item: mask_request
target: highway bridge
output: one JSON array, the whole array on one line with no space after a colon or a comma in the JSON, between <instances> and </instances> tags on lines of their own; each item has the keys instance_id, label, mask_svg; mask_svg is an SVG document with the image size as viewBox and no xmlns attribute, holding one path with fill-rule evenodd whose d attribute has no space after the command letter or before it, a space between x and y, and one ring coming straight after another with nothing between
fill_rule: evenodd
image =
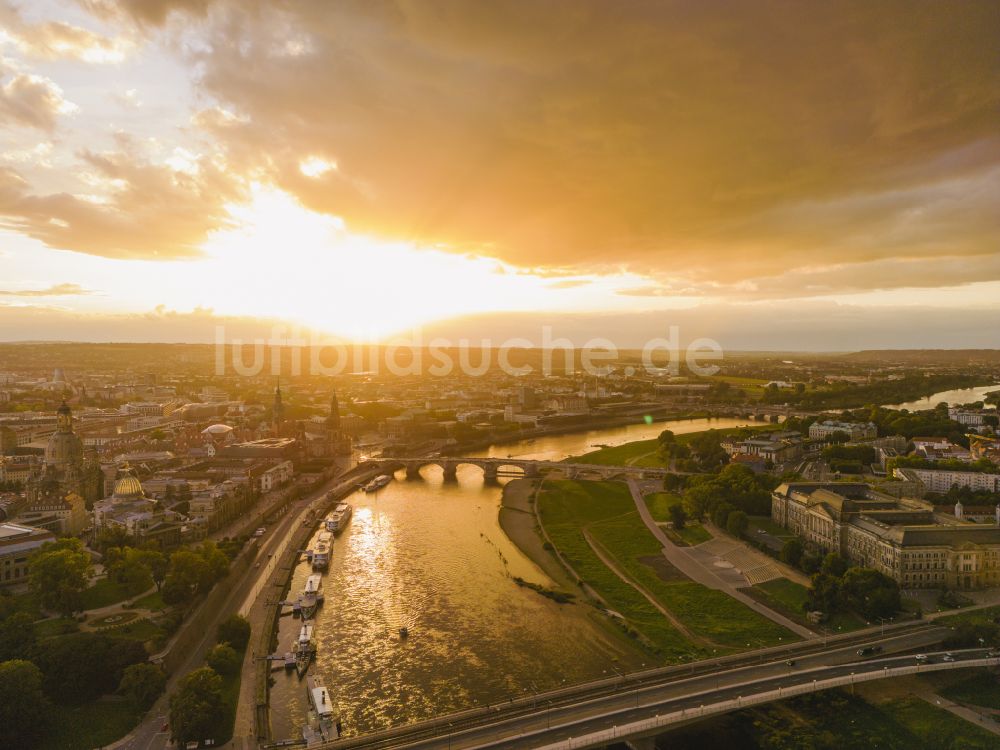
<instances>
[{"instance_id":1,"label":"highway bridge","mask_svg":"<svg viewBox=\"0 0 1000 750\"><path fill-rule=\"evenodd\" d=\"M937 644L951 631L930 622L897 626L893 632L842 636L821 641L804 642L687 665L653 669L631 674L614 673L606 679L519 698L374 733L323 744L323 750L384 750L392 747L409 750L535 749L558 750L601 748L624 741L637 750L651 749L656 735L685 723L798 695L864 682L946 669L1000 666L1000 660L984 649L955 650L947 659L944 652L927 651L927 662L917 661L911 651ZM867 659L859 657L858 648L879 645L886 655Z\"/></svg>"},{"instance_id":2,"label":"highway bridge","mask_svg":"<svg viewBox=\"0 0 1000 750\"><path fill-rule=\"evenodd\" d=\"M368 464L381 464L387 471L405 467L407 478L418 478L422 467L430 465L441 467L446 479L454 479L460 465L471 465L482 469L485 481L494 481L500 476L535 478L557 471L568 478L623 479L629 478L644 479L661 479L671 473L684 474L664 468L620 466L511 458L454 457L393 457L369 460Z\"/></svg>"}]
</instances>

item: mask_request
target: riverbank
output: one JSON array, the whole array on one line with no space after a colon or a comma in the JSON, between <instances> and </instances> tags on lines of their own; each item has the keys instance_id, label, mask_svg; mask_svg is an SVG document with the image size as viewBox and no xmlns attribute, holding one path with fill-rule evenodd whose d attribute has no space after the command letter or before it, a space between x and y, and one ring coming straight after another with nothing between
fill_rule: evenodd
<instances>
[{"instance_id":1,"label":"riverbank","mask_svg":"<svg viewBox=\"0 0 1000 750\"><path fill-rule=\"evenodd\" d=\"M618 654L611 658L626 665L643 663L650 655L617 624L592 604L592 592L588 592L575 581L552 550L548 549L537 524L534 508L535 497L541 483L534 480L519 479L508 482L503 489L499 514L499 522L502 530L512 543L558 586L557 590L572 594L582 615L595 624L597 629L606 640L609 648Z\"/></svg>"}]
</instances>

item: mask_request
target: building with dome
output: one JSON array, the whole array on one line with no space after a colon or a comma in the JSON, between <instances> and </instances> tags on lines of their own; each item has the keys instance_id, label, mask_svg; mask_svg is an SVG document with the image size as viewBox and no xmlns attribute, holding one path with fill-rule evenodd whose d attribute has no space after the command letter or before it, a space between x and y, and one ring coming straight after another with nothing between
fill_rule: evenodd
<instances>
[{"instance_id":1,"label":"building with dome","mask_svg":"<svg viewBox=\"0 0 1000 750\"><path fill-rule=\"evenodd\" d=\"M94 504L93 516L95 535L110 529L121 529L138 544L154 541L163 549L169 549L181 543L184 530L185 517L179 513L162 509L155 499L147 497L140 481L131 467L126 463L121 469L112 494Z\"/></svg>"},{"instance_id":2,"label":"building with dome","mask_svg":"<svg viewBox=\"0 0 1000 750\"><path fill-rule=\"evenodd\" d=\"M66 489L79 491L83 473L84 448L82 439L74 432L72 411L68 404L64 401L57 411L57 420L56 431L51 437L45 449L45 471L56 478Z\"/></svg>"},{"instance_id":3,"label":"building with dome","mask_svg":"<svg viewBox=\"0 0 1000 750\"><path fill-rule=\"evenodd\" d=\"M20 508L16 521L47 530L60 535L79 535L86 529L88 519L85 497L89 494L87 490L88 483L83 441L74 431L72 410L65 400L57 411L56 431L50 438L46 446L41 474L33 477L27 482L24 505Z\"/></svg>"}]
</instances>

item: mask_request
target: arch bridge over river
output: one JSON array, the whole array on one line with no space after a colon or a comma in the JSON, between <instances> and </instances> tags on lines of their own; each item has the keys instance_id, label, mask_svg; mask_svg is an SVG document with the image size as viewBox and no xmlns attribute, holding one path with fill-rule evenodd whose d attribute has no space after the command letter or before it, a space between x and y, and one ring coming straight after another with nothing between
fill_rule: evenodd
<instances>
[{"instance_id":1,"label":"arch bridge over river","mask_svg":"<svg viewBox=\"0 0 1000 750\"><path fill-rule=\"evenodd\" d=\"M389 471L405 467L407 479L420 478L420 468L429 465L441 467L445 479L455 479L460 465L472 465L482 470L485 481L496 481L499 477L538 478L553 473L559 473L570 479L595 478L605 480L648 479L664 479L667 475L686 473L666 468L660 468L582 463L510 458L464 457L395 457L375 460Z\"/></svg>"}]
</instances>

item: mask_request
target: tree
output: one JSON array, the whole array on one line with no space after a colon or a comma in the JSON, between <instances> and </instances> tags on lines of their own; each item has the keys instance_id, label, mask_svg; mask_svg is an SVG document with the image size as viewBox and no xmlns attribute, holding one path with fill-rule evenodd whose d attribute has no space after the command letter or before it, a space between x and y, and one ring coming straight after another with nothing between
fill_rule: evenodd
<instances>
[{"instance_id":1,"label":"tree","mask_svg":"<svg viewBox=\"0 0 1000 750\"><path fill-rule=\"evenodd\" d=\"M822 563L821 557L814 553L810 552L808 553L804 553L800 561L799 567L806 573L811 575L819 571Z\"/></svg>"},{"instance_id":2,"label":"tree","mask_svg":"<svg viewBox=\"0 0 1000 750\"><path fill-rule=\"evenodd\" d=\"M729 513L726 524L726 530L733 536L739 538L744 534L748 526L748 519L746 513L740 510L736 510Z\"/></svg>"},{"instance_id":3,"label":"tree","mask_svg":"<svg viewBox=\"0 0 1000 750\"><path fill-rule=\"evenodd\" d=\"M804 549L801 541L795 537L785 542L782 548L780 555L781 560L786 563L793 566L798 566L804 553Z\"/></svg>"},{"instance_id":4,"label":"tree","mask_svg":"<svg viewBox=\"0 0 1000 750\"><path fill-rule=\"evenodd\" d=\"M840 607L841 601L840 597L841 589L840 578L824 573L816 573L811 580L812 584L807 594L806 609L810 611L819 611L830 613L837 611Z\"/></svg>"},{"instance_id":5,"label":"tree","mask_svg":"<svg viewBox=\"0 0 1000 750\"><path fill-rule=\"evenodd\" d=\"M16 612L0 620L0 662L15 659L23 659L33 652L36 641L34 626L32 617L24 612Z\"/></svg>"},{"instance_id":6,"label":"tree","mask_svg":"<svg viewBox=\"0 0 1000 750\"><path fill-rule=\"evenodd\" d=\"M39 740L46 725L49 709L48 702L41 689L42 674L38 667L29 661L23 660L11 660L0 663L0 748L33 748Z\"/></svg>"},{"instance_id":7,"label":"tree","mask_svg":"<svg viewBox=\"0 0 1000 750\"><path fill-rule=\"evenodd\" d=\"M135 596L149 589L153 584L151 571L139 551L131 548L127 548L126 555L118 567L116 573L117 580L124 585L129 596Z\"/></svg>"},{"instance_id":8,"label":"tree","mask_svg":"<svg viewBox=\"0 0 1000 750\"><path fill-rule=\"evenodd\" d=\"M240 656L234 648L227 643L217 643L210 650L206 656L206 663L214 670L221 675L226 676L231 676L239 672L241 665L241 660Z\"/></svg>"},{"instance_id":9,"label":"tree","mask_svg":"<svg viewBox=\"0 0 1000 750\"><path fill-rule=\"evenodd\" d=\"M821 567L821 571L826 574L838 578L842 577L848 569L848 563L838 554L830 552L824 558Z\"/></svg>"},{"instance_id":10,"label":"tree","mask_svg":"<svg viewBox=\"0 0 1000 750\"><path fill-rule=\"evenodd\" d=\"M75 705L116 690L121 680L124 669L130 665L146 661L147 655L142 643L134 640L115 638L101 634L81 632L47 640L44 649L40 649L36 660L44 675L44 690L56 702L71 705Z\"/></svg>"},{"instance_id":11,"label":"tree","mask_svg":"<svg viewBox=\"0 0 1000 750\"><path fill-rule=\"evenodd\" d=\"M174 604L188 602L195 596L203 582L208 576L208 568L202 556L191 550L180 550L173 553L170 557L169 571L166 576L162 590L163 600L168 604Z\"/></svg>"},{"instance_id":12,"label":"tree","mask_svg":"<svg viewBox=\"0 0 1000 750\"><path fill-rule=\"evenodd\" d=\"M157 591L160 591L166 577L169 566L169 560L163 553L157 550L147 550L140 550L143 561L149 568L152 581L156 585Z\"/></svg>"},{"instance_id":13,"label":"tree","mask_svg":"<svg viewBox=\"0 0 1000 750\"><path fill-rule=\"evenodd\" d=\"M222 694L222 678L209 667L202 667L184 676L180 681L176 691L170 698L170 723L172 738L182 744L194 740L215 739L221 732L226 710Z\"/></svg>"},{"instance_id":14,"label":"tree","mask_svg":"<svg viewBox=\"0 0 1000 750\"><path fill-rule=\"evenodd\" d=\"M245 651L250 639L251 633L251 627L249 621L238 614L234 614L219 624L217 631L217 641L220 643L228 643L238 651Z\"/></svg>"},{"instance_id":15,"label":"tree","mask_svg":"<svg viewBox=\"0 0 1000 750\"><path fill-rule=\"evenodd\" d=\"M680 503L676 503L670 506L669 511L674 530L679 531L684 529L686 518L686 513L683 507Z\"/></svg>"},{"instance_id":16,"label":"tree","mask_svg":"<svg viewBox=\"0 0 1000 750\"><path fill-rule=\"evenodd\" d=\"M79 539L68 538L47 543L31 555L28 563L30 584L35 594L44 607L57 611L67 616L81 609L80 595L87 586L91 560L90 556Z\"/></svg>"},{"instance_id":17,"label":"tree","mask_svg":"<svg viewBox=\"0 0 1000 750\"><path fill-rule=\"evenodd\" d=\"M162 668L148 662L129 665L123 672L117 692L129 700L138 712L145 711L153 704L166 687L167 677Z\"/></svg>"},{"instance_id":18,"label":"tree","mask_svg":"<svg viewBox=\"0 0 1000 750\"><path fill-rule=\"evenodd\" d=\"M712 522L721 529L727 528L728 519L730 514L736 510L732 505L727 502L723 502L718 504L717 504L712 513Z\"/></svg>"},{"instance_id":19,"label":"tree","mask_svg":"<svg viewBox=\"0 0 1000 750\"><path fill-rule=\"evenodd\" d=\"M847 570L842 579L841 597L844 606L862 614L866 619L889 618L895 615L901 608L901 600L899 587L895 580L872 568L853 567Z\"/></svg>"}]
</instances>

